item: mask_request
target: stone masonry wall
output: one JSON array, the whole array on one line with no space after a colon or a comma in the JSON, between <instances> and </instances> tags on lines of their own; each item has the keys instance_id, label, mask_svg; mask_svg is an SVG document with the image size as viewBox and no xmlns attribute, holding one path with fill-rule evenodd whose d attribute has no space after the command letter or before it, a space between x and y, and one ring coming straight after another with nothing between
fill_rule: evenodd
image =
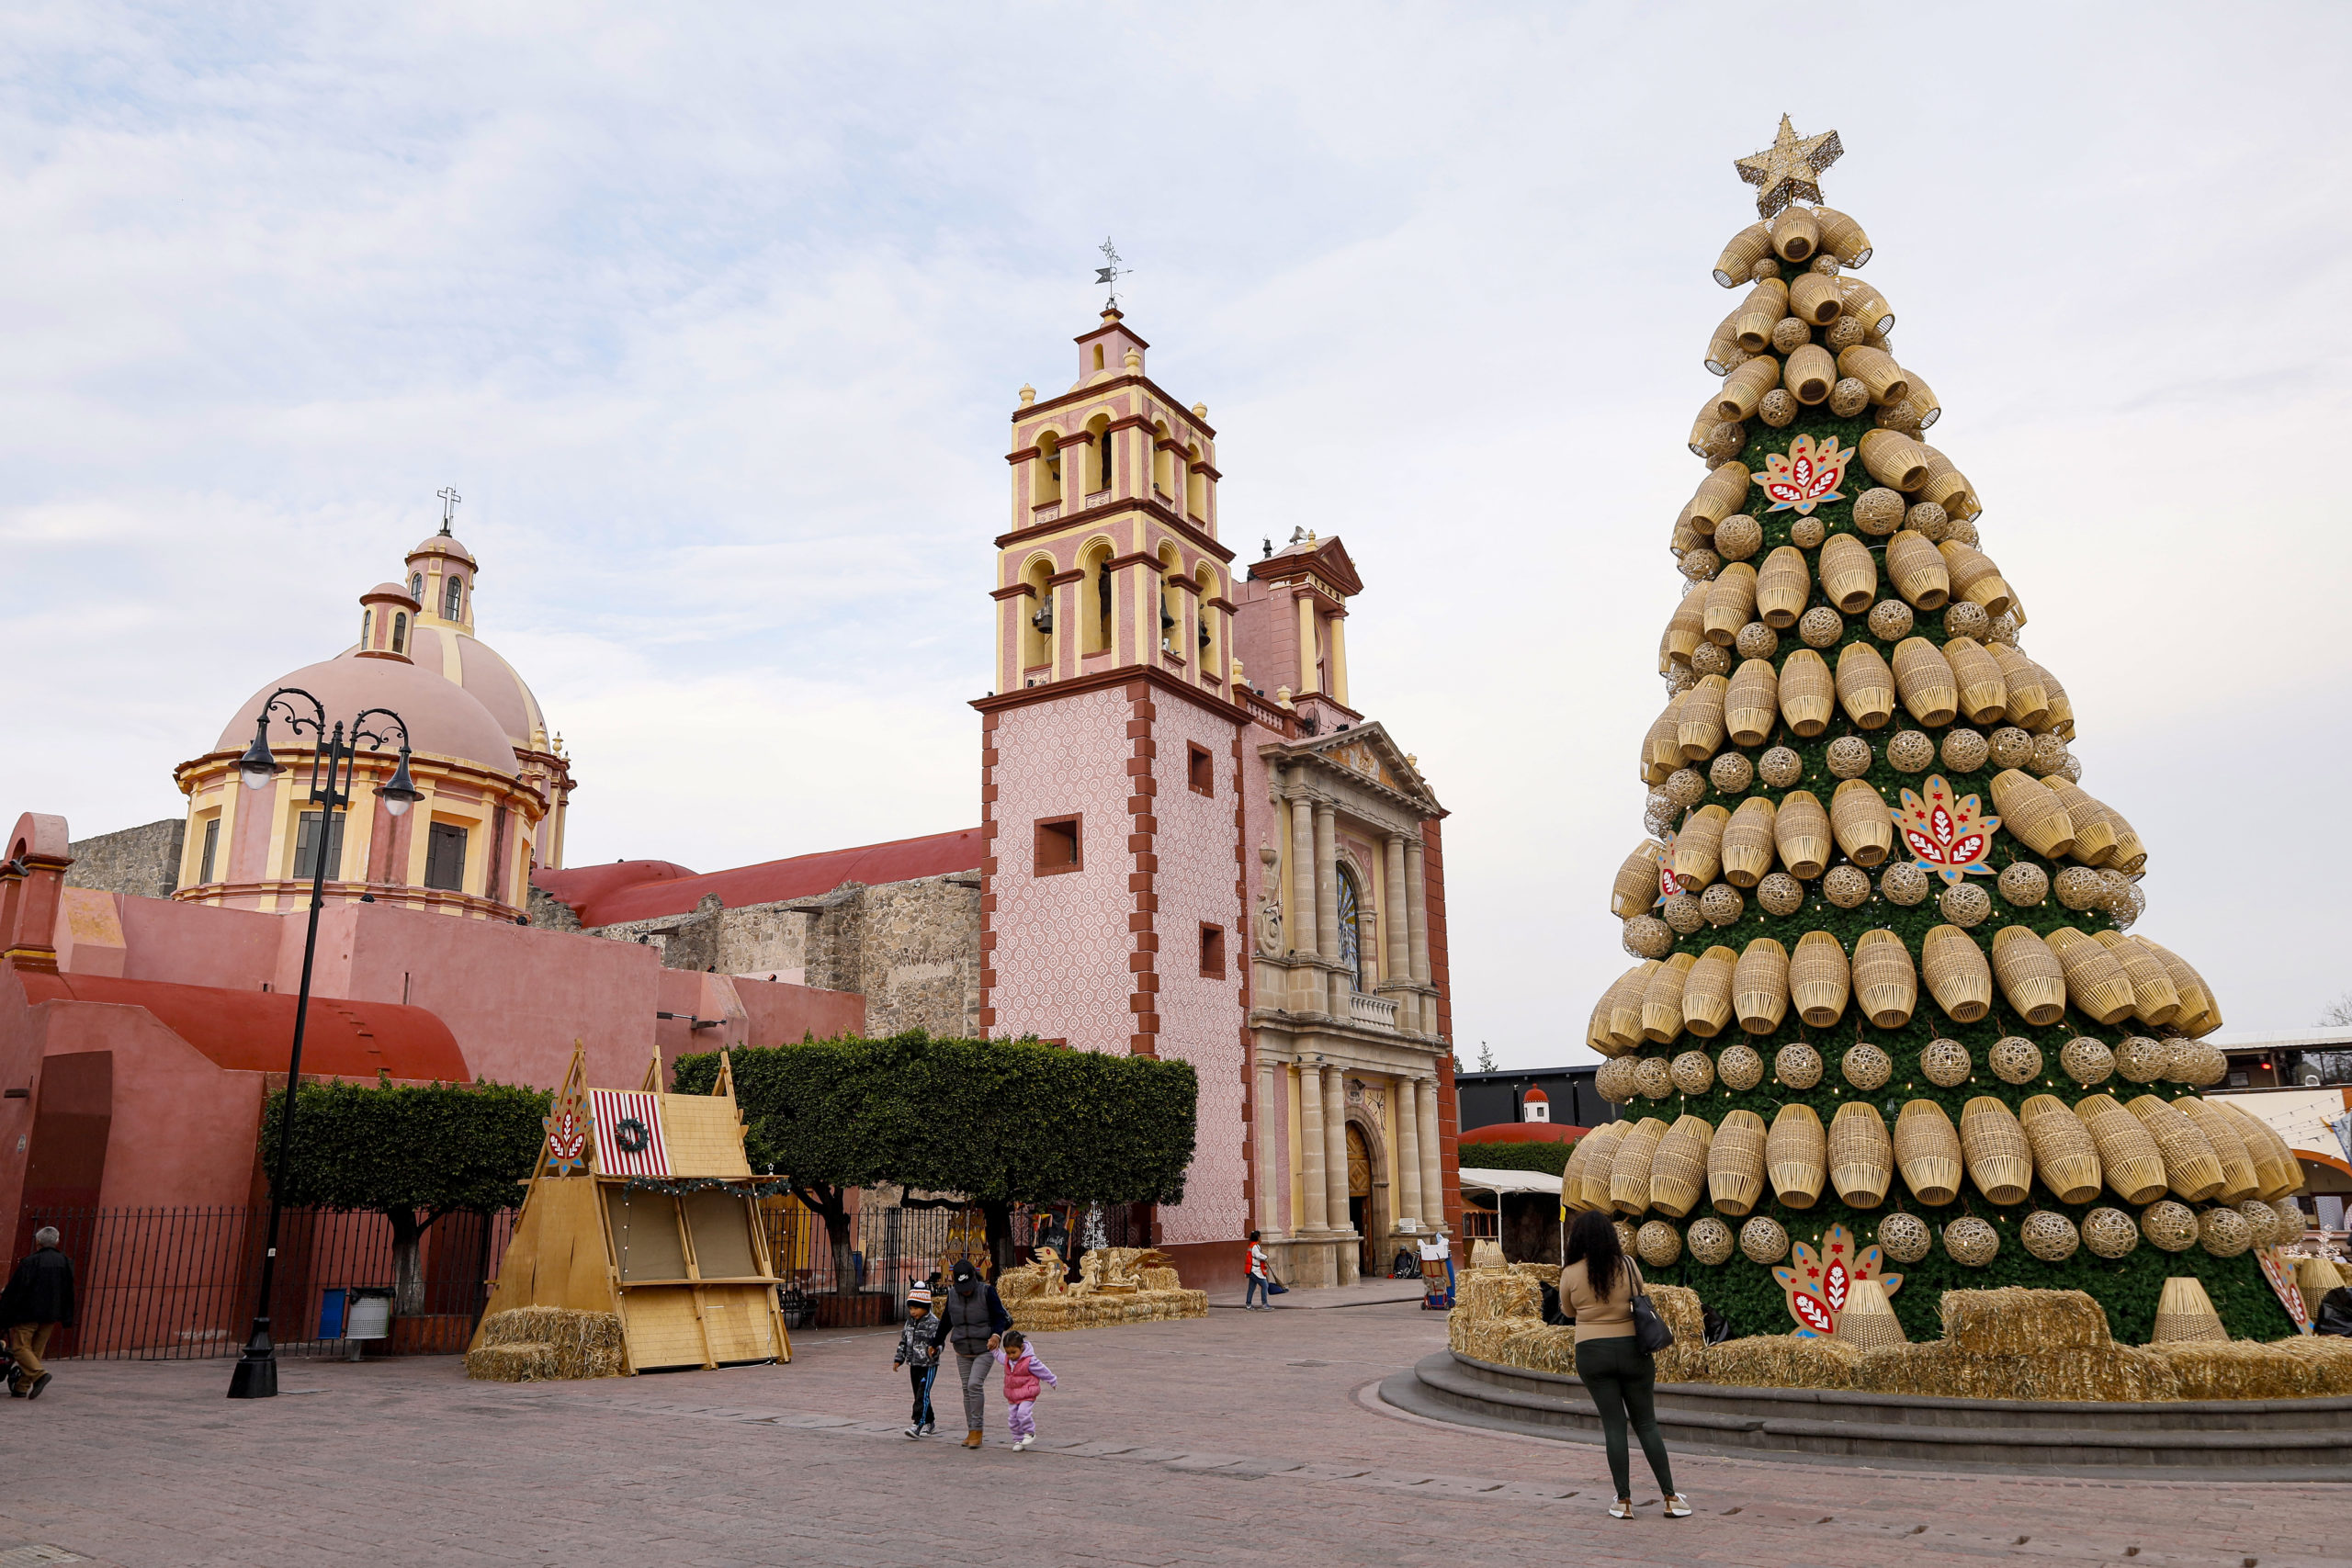
<instances>
[{"instance_id":1,"label":"stone masonry wall","mask_svg":"<svg viewBox=\"0 0 2352 1568\"><path fill-rule=\"evenodd\" d=\"M150 898L168 898L176 888L185 844L186 819L176 817L73 842L68 846L74 862L66 874L65 886Z\"/></svg>"}]
</instances>

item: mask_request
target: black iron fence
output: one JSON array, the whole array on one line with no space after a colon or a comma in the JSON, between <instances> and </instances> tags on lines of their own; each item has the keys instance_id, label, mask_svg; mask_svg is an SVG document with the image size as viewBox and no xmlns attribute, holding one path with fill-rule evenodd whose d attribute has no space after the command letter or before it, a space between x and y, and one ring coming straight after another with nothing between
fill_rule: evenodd
<instances>
[{"instance_id":1,"label":"black iron fence","mask_svg":"<svg viewBox=\"0 0 2352 1568\"><path fill-rule=\"evenodd\" d=\"M803 1297L815 1322L826 1327L896 1322L910 1287L966 1259L986 1268L989 1260L984 1215L978 1207L911 1207L867 1203L852 1213L846 1251L835 1246L820 1215L788 1198L765 1208L769 1244L788 1308ZM1016 1209L1011 1235L1018 1257L1026 1258L1037 1245L1052 1245L1061 1257L1073 1261L1088 1247L1148 1246L1148 1210L1139 1205L1044 1205Z\"/></svg>"},{"instance_id":2,"label":"black iron fence","mask_svg":"<svg viewBox=\"0 0 2352 1568\"><path fill-rule=\"evenodd\" d=\"M187 1207L137 1209L32 1209L20 1222L17 1255L28 1247L33 1230L53 1224L76 1271L77 1321L52 1341L51 1355L147 1359L226 1357L242 1350L256 1304L266 1208ZM331 1356L345 1353L355 1293L396 1287L391 1223L380 1213L294 1209L282 1214L278 1265L269 1311L280 1354ZM450 1214L428 1227L420 1245L414 1309L394 1318L385 1348L401 1352L457 1351L465 1347L513 1228L514 1210L489 1215Z\"/></svg>"}]
</instances>

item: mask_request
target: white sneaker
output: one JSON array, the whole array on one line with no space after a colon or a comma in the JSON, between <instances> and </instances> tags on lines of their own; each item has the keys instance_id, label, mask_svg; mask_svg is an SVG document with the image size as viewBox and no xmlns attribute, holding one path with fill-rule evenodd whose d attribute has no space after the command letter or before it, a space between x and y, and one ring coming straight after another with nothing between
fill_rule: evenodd
<instances>
[{"instance_id":1,"label":"white sneaker","mask_svg":"<svg viewBox=\"0 0 2352 1568\"><path fill-rule=\"evenodd\" d=\"M910 1439L920 1438L922 1432L921 1426L910 1426L904 1429L904 1436Z\"/></svg>"},{"instance_id":2,"label":"white sneaker","mask_svg":"<svg viewBox=\"0 0 2352 1568\"><path fill-rule=\"evenodd\" d=\"M1023 1437L1011 1445L1015 1451L1026 1450L1034 1441L1034 1435Z\"/></svg>"},{"instance_id":3,"label":"white sneaker","mask_svg":"<svg viewBox=\"0 0 2352 1568\"><path fill-rule=\"evenodd\" d=\"M1691 1516L1692 1510L1687 1499L1681 1494L1675 1494L1664 1498L1665 1515L1669 1517L1686 1517Z\"/></svg>"},{"instance_id":4,"label":"white sneaker","mask_svg":"<svg viewBox=\"0 0 2352 1568\"><path fill-rule=\"evenodd\" d=\"M1620 1519L1630 1520L1634 1517L1634 1505L1630 1499L1620 1499L1612 1503L1609 1510L1611 1517Z\"/></svg>"}]
</instances>

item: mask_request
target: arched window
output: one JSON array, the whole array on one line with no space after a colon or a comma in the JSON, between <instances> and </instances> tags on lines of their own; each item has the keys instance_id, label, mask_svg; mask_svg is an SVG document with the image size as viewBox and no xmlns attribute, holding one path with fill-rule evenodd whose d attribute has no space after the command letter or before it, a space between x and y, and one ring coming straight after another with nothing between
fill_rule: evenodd
<instances>
[{"instance_id":1,"label":"arched window","mask_svg":"<svg viewBox=\"0 0 2352 1568\"><path fill-rule=\"evenodd\" d=\"M1108 546L1097 544L1081 558L1081 568L1086 576L1080 585L1080 621L1083 626L1081 648L1086 654L1108 651L1113 647L1112 618L1113 583L1111 568L1112 551Z\"/></svg>"},{"instance_id":2,"label":"arched window","mask_svg":"<svg viewBox=\"0 0 2352 1568\"><path fill-rule=\"evenodd\" d=\"M1153 456L1152 466L1154 488L1159 494L1171 501L1175 499L1177 491L1174 470L1174 458L1167 424L1161 423L1155 425L1153 433Z\"/></svg>"},{"instance_id":3,"label":"arched window","mask_svg":"<svg viewBox=\"0 0 2352 1568\"><path fill-rule=\"evenodd\" d=\"M1182 578L1181 557L1173 544L1162 546L1159 558L1161 570L1159 579L1159 627L1163 650L1184 656L1188 652L1174 640L1181 626L1181 617L1177 612L1181 591L1177 585Z\"/></svg>"},{"instance_id":4,"label":"arched window","mask_svg":"<svg viewBox=\"0 0 2352 1568\"><path fill-rule=\"evenodd\" d=\"M1226 672L1215 657L1217 650L1216 626L1219 621L1218 613L1210 606L1209 601L1216 596L1216 581L1214 573L1204 565L1195 579L1198 589L1199 620L1196 642L1202 659L1204 673L1215 679L1224 680Z\"/></svg>"},{"instance_id":5,"label":"arched window","mask_svg":"<svg viewBox=\"0 0 2352 1568\"><path fill-rule=\"evenodd\" d=\"M1088 467L1089 494L1112 489L1113 473L1112 440L1107 415L1098 415L1089 423L1088 430L1091 437L1091 459Z\"/></svg>"},{"instance_id":6,"label":"arched window","mask_svg":"<svg viewBox=\"0 0 2352 1568\"><path fill-rule=\"evenodd\" d=\"M464 581L462 578L453 573L445 580L443 618L455 621L461 618Z\"/></svg>"},{"instance_id":7,"label":"arched window","mask_svg":"<svg viewBox=\"0 0 2352 1568\"><path fill-rule=\"evenodd\" d=\"M1206 476L1198 467L1202 460L1198 445L1188 446L1186 456L1186 484L1185 491L1186 509L1191 516L1206 517Z\"/></svg>"},{"instance_id":8,"label":"arched window","mask_svg":"<svg viewBox=\"0 0 2352 1568\"><path fill-rule=\"evenodd\" d=\"M423 572L413 572L410 581L409 596L422 604L424 600L424 580Z\"/></svg>"},{"instance_id":9,"label":"arched window","mask_svg":"<svg viewBox=\"0 0 2352 1568\"><path fill-rule=\"evenodd\" d=\"M391 647L391 651L404 654L407 627L407 618L405 613L397 613L394 619Z\"/></svg>"},{"instance_id":10,"label":"arched window","mask_svg":"<svg viewBox=\"0 0 2352 1568\"><path fill-rule=\"evenodd\" d=\"M1032 670L1052 662L1053 605L1052 564L1042 558L1032 564L1023 579L1034 594L1028 601L1022 638L1023 670Z\"/></svg>"},{"instance_id":11,"label":"arched window","mask_svg":"<svg viewBox=\"0 0 2352 1568\"><path fill-rule=\"evenodd\" d=\"M363 622L362 634L359 646L365 649L369 644L372 629L372 609L363 609Z\"/></svg>"},{"instance_id":12,"label":"arched window","mask_svg":"<svg viewBox=\"0 0 2352 1568\"><path fill-rule=\"evenodd\" d=\"M1353 990L1362 991L1363 987L1363 957L1360 932L1361 902L1353 872L1344 865L1339 868L1337 897L1338 910L1337 920L1340 961L1347 972Z\"/></svg>"},{"instance_id":13,"label":"arched window","mask_svg":"<svg viewBox=\"0 0 2352 1568\"><path fill-rule=\"evenodd\" d=\"M1039 438L1037 466L1034 482L1034 504L1042 505L1059 501L1061 493L1061 457L1059 438L1049 432Z\"/></svg>"}]
</instances>

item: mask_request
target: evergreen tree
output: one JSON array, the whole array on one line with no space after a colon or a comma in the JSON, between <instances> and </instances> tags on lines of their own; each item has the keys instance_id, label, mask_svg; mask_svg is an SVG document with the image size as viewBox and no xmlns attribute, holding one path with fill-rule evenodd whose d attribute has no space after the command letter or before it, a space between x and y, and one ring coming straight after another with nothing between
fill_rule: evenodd
<instances>
[{"instance_id":1,"label":"evergreen tree","mask_svg":"<svg viewBox=\"0 0 2352 1568\"><path fill-rule=\"evenodd\" d=\"M1741 163L1765 220L1732 239L1714 274L1740 300L1711 339L1706 367L1720 378L1690 436L1708 471L1670 537L1687 587L1659 649L1670 700L1638 750L1650 834L1621 869L1611 898L1636 964L1600 998L1588 1037L1608 1060L1597 1085L1626 1120L1577 1145L1563 1200L1625 1213L1656 1280L1690 1284L1743 1335L1826 1329L1857 1276L1879 1277L1909 1339L1936 1338L1942 1291L2009 1285L2086 1291L2103 1304L2119 1341L2145 1342L2166 1277L2196 1276L2233 1336L2275 1338L2292 1327L2257 1258L2286 1228L2301 1171L2276 1135L2193 1093L2222 1077L2218 1004L2188 963L2135 935L2148 852L2120 812L2081 789L2073 710L2061 682L2026 652L2018 593L1984 552L1980 502L1962 471L1926 439L1941 411L1926 380L1894 357L1888 301L1853 274L1871 254L1860 225L1820 202L1814 175L1838 153L1835 134L1799 141L1784 121L1776 149Z\"/></svg>"}]
</instances>

